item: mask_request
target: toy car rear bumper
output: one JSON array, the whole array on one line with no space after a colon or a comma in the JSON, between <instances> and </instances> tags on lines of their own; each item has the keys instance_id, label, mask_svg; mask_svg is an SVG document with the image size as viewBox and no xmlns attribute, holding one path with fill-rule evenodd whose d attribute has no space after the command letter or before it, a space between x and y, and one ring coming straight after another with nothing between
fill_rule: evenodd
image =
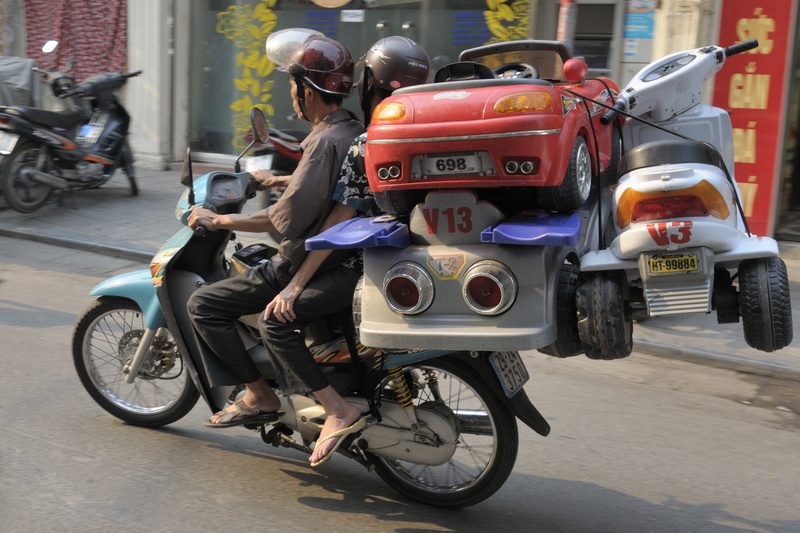
<instances>
[{"instance_id":1,"label":"toy car rear bumper","mask_svg":"<svg viewBox=\"0 0 800 533\"><path fill-rule=\"evenodd\" d=\"M364 345L392 349L417 348L457 350L519 350L534 349L548 345L555 341L556 335L553 313L553 292L546 289L553 286L563 258L561 249L555 247L525 246L499 246L491 244L457 245L413 246L400 250L388 248L366 249L364 255L364 284L362 289L360 337ZM406 315L395 312L388 305L383 293L383 276L399 261L412 261L429 269L429 264L443 258L460 262L460 267L451 275L434 277L434 299L429 308L418 315ZM501 262L513 272L519 287L513 305L505 312L496 316L480 315L469 309L462 295L463 274L471 264L488 258Z\"/></svg>"},{"instance_id":2,"label":"toy car rear bumper","mask_svg":"<svg viewBox=\"0 0 800 533\"><path fill-rule=\"evenodd\" d=\"M735 247L729 250L713 254L714 263L725 268L736 268L742 260L748 259L778 256L779 251L777 242L773 238L765 237L751 236L742 238ZM639 270L638 253L630 257L621 258L617 255L612 248L600 250L590 251L580 258L581 271L628 270ZM639 253L659 251L653 247L649 249L640 251Z\"/></svg>"},{"instance_id":3,"label":"toy car rear bumper","mask_svg":"<svg viewBox=\"0 0 800 533\"><path fill-rule=\"evenodd\" d=\"M371 189L378 191L430 188L497 187L504 186L554 186L561 184L567 163L555 154L569 154L575 135L562 134L563 123L557 123L547 117L529 117L520 117L459 122L449 128L439 124L396 125L381 131L379 125L370 130L366 163ZM480 171L468 172L458 169L435 175L426 173L422 167L423 159L428 156L457 157L463 154L480 156L482 163ZM384 180L379 177L380 168L399 167L398 175ZM515 162L518 170L509 173L506 168L509 162ZM527 161L530 167L521 167Z\"/></svg>"}]
</instances>

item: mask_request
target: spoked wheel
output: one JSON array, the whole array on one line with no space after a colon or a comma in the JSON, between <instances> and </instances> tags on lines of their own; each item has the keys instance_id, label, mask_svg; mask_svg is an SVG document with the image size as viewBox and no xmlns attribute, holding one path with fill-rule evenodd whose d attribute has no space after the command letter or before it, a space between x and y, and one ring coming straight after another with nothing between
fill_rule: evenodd
<instances>
[{"instance_id":1,"label":"spoked wheel","mask_svg":"<svg viewBox=\"0 0 800 533\"><path fill-rule=\"evenodd\" d=\"M548 186L539 188L539 201L542 208L557 212L571 212L580 208L587 202L591 190L592 176L592 164L591 157L587 143L582 137L577 137L572 150L566 174L561 184L557 186Z\"/></svg>"},{"instance_id":2,"label":"spoked wheel","mask_svg":"<svg viewBox=\"0 0 800 533\"><path fill-rule=\"evenodd\" d=\"M51 170L52 163L49 156L43 155L44 165L38 166L41 145L28 141L20 144L14 150L4 161L2 169L2 191L9 205L18 212L30 213L40 208L48 199L53 190L51 186L35 181L21 174L21 170L26 167L30 167L47 172Z\"/></svg>"},{"instance_id":3,"label":"spoked wheel","mask_svg":"<svg viewBox=\"0 0 800 533\"><path fill-rule=\"evenodd\" d=\"M158 427L177 421L188 413L198 401L199 394L190 377L171 335L164 329L163 336L155 338L134 382L125 383L125 369L129 365L145 331L144 317L136 303L123 298L101 297L87 308L76 324L73 339L73 363L85 389L100 406L116 417L131 424L150 427Z\"/></svg>"},{"instance_id":4,"label":"spoked wheel","mask_svg":"<svg viewBox=\"0 0 800 533\"><path fill-rule=\"evenodd\" d=\"M406 368L406 377L410 383L415 405L432 402L453 413L460 429L456 451L450 460L438 466L430 466L376 456L376 472L388 485L411 499L434 506L455 508L476 504L491 496L501 487L512 471L518 450L518 432L514 417L491 392L486 384L469 369L448 358L439 358Z\"/></svg>"},{"instance_id":5,"label":"spoked wheel","mask_svg":"<svg viewBox=\"0 0 800 533\"><path fill-rule=\"evenodd\" d=\"M746 343L753 348L767 352L782 349L791 343L793 336L791 301L786 266L782 259L778 257L743 260L739 267L739 302Z\"/></svg>"},{"instance_id":6,"label":"spoked wheel","mask_svg":"<svg viewBox=\"0 0 800 533\"><path fill-rule=\"evenodd\" d=\"M585 354L592 359L614 360L631 355L633 344L632 338L633 322L626 277L623 270L584 272L579 276L576 302L578 317L578 330Z\"/></svg>"}]
</instances>

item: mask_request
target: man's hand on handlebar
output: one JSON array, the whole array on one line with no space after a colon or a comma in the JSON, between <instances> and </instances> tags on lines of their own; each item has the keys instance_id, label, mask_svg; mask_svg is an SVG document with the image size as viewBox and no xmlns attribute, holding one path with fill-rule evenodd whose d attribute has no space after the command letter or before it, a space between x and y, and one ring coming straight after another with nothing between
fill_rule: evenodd
<instances>
[{"instance_id":1,"label":"man's hand on handlebar","mask_svg":"<svg viewBox=\"0 0 800 533\"><path fill-rule=\"evenodd\" d=\"M274 175L269 169L258 169L250 172L250 173L258 183L258 190L263 191L275 187L286 187L288 184L290 176L280 176Z\"/></svg>"},{"instance_id":2,"label":"man's hand on handlebar","mask_svg":"<svg viewBox=\"0 0 800 533\"><path fill-rule=\"evenodd\" d=\"M215 221L218 215L210 210L196 205L192 207L192 211L188 219L188 226L193 229L196 229L201 226L210 231L215 230Z\"/></svg>"}]
</instances>

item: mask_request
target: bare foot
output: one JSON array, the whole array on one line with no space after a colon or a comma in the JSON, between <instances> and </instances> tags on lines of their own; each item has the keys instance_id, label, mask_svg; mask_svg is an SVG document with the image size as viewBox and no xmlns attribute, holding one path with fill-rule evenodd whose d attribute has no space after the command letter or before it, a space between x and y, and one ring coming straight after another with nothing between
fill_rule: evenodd
<instances>
[{"instance_id":1,"label":"bare foot","mask_svg":"<svg viewBox=\"0 0 800 533\"><path fill-rule=\"evenodd\" d=\"M355 406L348 404L349 408L344 415L332 414L328 415L321 431L320 436L317 440L317 445L314 449L309 459L310 463L314 466L322 461L331 451L336 445L339 439L333 438L325 440L327 436L351 426L361 417L361 413Z\"/></svg>"}]
</instances>

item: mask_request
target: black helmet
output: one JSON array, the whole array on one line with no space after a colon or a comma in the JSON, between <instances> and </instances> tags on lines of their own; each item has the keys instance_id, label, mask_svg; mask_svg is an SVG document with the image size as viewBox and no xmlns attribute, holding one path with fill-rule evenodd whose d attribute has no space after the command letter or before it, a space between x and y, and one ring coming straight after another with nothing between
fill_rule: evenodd
<instances>
[{"instance_id":1,"label":"black helmet","mask_svg":"<svg viewBox=\"0 0 800 533\"><path fill-rule=\"evenodd\" d=\"M397 36L390 36L378 40L365 55L363 59L365 69L370 69L376 86L388 92L404 87L427 83L430 67L430 60L424 49L414 41L405 37Z\"/></svg>"}]
</instances>

